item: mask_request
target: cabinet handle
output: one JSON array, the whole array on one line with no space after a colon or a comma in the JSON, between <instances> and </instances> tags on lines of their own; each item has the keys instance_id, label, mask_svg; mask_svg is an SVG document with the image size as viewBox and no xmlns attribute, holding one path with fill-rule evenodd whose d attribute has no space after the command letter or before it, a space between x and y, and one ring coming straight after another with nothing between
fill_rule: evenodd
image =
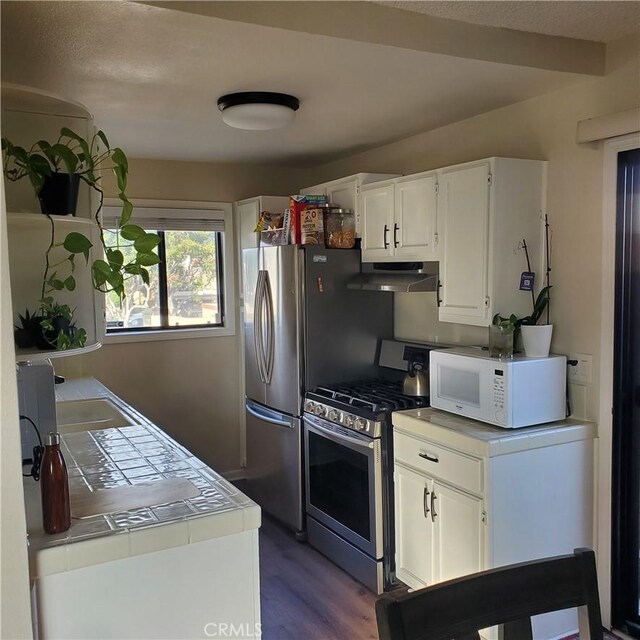
<instances>
[{"instance_id":1,"label":"cabinet handle","mask_svg":"<svg viewBox=\"0 0 640 640\"><path fill-rule=\"evenodd\" d=\"M422 458L432 462L438 463L440 461L439 460L438 456L420 452L418 455Z\"/></svg>"},{"instance_id":2,"label":"cabinet handle","mask_svg":"<svg viewBox=\"0 0 640 640\"><path fill-rule=\"evenodd\" d=\"M399 227L397 223L395 223L394 226L394 247L396 247L396 249L399 245L398 241L397 236L399 229Z\"/></svg>"},{"instance_id":3,"label":"cabinet handle","mask_svg":"<svg viewBox=\"0 0 640 640\"><path fill-rule=\"evenodd\" d=\"M442 284L438 279L436 295L437 295L437 306L438 308L442 305L442 300L440 295L440 291L442 288Z\"/></svg>"},{"instance_id":4,"label":"cabinet handle","mask_svg":"<svg viewBox=\"0 0 640 640\"><path fill-rule=\"evenodd\" d=\"M383 239L384 245L384 249L387 249L389 245L387 238L388 233L389 229L387 225L385 223L384 228L384 234Z\"/></svg>"},{"instance_id":5,"label":"cabinet handle","mask_svg":"<svg viewBox=\"0 0 640 640\"><path fill-rule=\"evenodd\" d=\"M435 492L431 492L431 516L432 522L435 522L435 517L438 515L435 510L435 501L437 498Z\"/></svg>"},{"instance_id":6,"label":"cabinet handle","mask_svg":"<svg viewBox=\"0 0 640 640\"><path fill-rule=\"evenodd\" d=\"M428 491L426 486L424 487L423 496L423 509L424 517L427 518L430 510L428 504L429 506L429 501L428 497L430 492Z\"/></svg>"}]
</instances>

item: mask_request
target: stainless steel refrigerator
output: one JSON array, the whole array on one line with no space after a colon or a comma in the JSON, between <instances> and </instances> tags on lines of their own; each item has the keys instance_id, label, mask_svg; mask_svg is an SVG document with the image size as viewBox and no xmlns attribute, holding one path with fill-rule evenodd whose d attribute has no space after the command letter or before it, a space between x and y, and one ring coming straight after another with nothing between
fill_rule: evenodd
<instances>
[{"instance_id":1,"label":"stainless steel refrigerator","mask_svg":"<svg viewBox=\"0 0 640 640\"><path fill-rule=\"evenodd\" d=\"M347 289L347 282L360 272L360 251L331 249L308 246L289 245L243 250L246 413L247 493L267 512L297 532L304 532L304 511L301 413L305 391L321 385L375 376L379 339L393 336L393 295L386 293Z\"/></svg>"}]
</instances>

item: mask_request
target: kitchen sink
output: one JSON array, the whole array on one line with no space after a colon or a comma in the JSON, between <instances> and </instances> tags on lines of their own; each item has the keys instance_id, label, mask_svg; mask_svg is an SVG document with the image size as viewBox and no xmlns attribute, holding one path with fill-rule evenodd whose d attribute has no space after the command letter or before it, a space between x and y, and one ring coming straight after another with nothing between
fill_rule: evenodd
<instances>
[{"instance_id":1,"label":"kitchen sink","mask_svg":"<svg viewBox=\"0 0 640 640\"><path fill-rule=\"evenodd\" d=\"M56 406L57 422L58 431L62 434L74 433L81 431L99 430L132 425L136 422L132 417L122 410L113 402L106 398L96 399L58 402Z\"/></svg>"}]
</instances>

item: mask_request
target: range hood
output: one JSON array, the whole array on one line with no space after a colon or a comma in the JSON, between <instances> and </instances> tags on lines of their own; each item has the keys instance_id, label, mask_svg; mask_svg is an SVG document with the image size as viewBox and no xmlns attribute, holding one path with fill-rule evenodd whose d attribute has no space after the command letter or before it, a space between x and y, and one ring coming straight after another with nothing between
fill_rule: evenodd
<instances>
[{"instance_id":1,"label":"range hood","mask_svg":"<svg viewBox=\"0 0 640 640\"><path fill-rule=\"evenodd\" d=\"M349 280L346 286L350 289L385 291L408 293L409 292L437 292L439 263L435 262L401 262L399 263L363 263L361 273Z\"/></svg>"}]
</instances>

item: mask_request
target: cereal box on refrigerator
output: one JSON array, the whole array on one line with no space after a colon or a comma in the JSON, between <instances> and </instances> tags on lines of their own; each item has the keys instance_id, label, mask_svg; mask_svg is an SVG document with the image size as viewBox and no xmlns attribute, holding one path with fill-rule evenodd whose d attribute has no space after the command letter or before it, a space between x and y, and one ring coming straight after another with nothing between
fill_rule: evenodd
<instances>
[{"instance_id":1,"label":"cereal box on refrigerator","mask_svg":"<svg viewBox=\"0 0 640 640\"><path fill-rule=\"evenodd\" d=\"M302 213L309 208L317 208L322 205L326 204L328 198L324 195L291 195L290 200L291 238L291 244L302 244Z\"/></svg>"}]
</instances>

